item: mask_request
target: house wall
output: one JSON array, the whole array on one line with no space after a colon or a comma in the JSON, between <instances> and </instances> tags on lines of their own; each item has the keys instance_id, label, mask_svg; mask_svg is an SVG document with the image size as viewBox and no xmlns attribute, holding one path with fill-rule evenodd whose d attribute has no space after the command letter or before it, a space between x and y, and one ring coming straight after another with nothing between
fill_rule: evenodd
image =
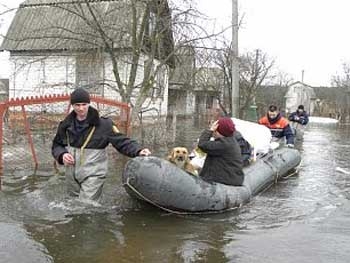
<instances>
[{"instance_id":1,"label":"house wall","mask_svg":"<svg viewBox=\"0 0 350 263\"><path fill-rule=\"evenodd\" d=\"M172 116L175 110L177 115L185 116L191 116L195 113L196 107L196 99L194 93L182 87L177 88L173 85L171 89L169 89L168 109L168 113L171 117Z\"/></svg>"},{"instance_id":2,"label":"house wall","mask_svg":"<svg viewBox=\"0 0 350 263\"><path fill-rule=\"evenodd\" d=\"M298 105L304 105L305 109L307 112L312 114L314 110L315 98L315 94L312 88L307 86L301 85L294 85L296 86L291 86L288 90L285 96L286 100L286 107L285 109L287 114L293 112L297 109Z\"/></svg>"},{"instance_id":3,"label":"house wall","mask_svg":"<svg viewBox=\"0 0 350 263\"><path fill-rule=\"evenodd\" d=\"M13 98L53 94L70 93L76 86L76 58L73 56L64 56L60 55L52 56L34 56L11 56L12 74L10 79L9 98ZM159 72L155 81L156 85L163 86L162 92L146 100L142 107L149 109L152 108L153 110L146 111L142 116L167 115L168 91L168 66L163 66ZM120 95L111 87L115 86L115 82L109 81L108 85L96 86L96 94L112 99L121 100ZM127 55L118 58L121 81L126 82L129 77L128 73L131 66L128 62L130 59ZM101 68L101 75L103 80L114 80L111 60L105 56L103 65ZM144 76L144 65L147 59L144 55L140 60L136 80L136 85L141 84ZM137 95L137 89L133 95ZM158 62L154 65L157 66Z\"/></svg>"},{"instance_id":4,"label":"house wall","mask_svg":"<svg viewBox=\"0 0 350 263\"><path fill-rule=\"evenodd\" d=\"M149 109L154 109L152 110L148 110L143 113L143 117L158 115L165 116L167 115L168 95L168 81L169 71L168 66L163 65L156 75L155 84L159 87L154 91L158 94L152 94L155 96L150 96L143 104L142 108ZM120 74L122 78L121 80L126 83L128 79L131 66L131 57L127 55L118 58L118 66ZM135 82L135 85L139 85L143 82L144 74L144 66L147 60L147 56L141 56L140 59ZM108 58L105 58L105 74L104 78L111 80L115 79L113 73L112 61ZM120 94L113 89L109 88L105 88L104 95L106 97L114 99L121 100ZM154 69L159 65L159 61L154 60ZM140 90L135 88L133 95L134 98ZM115 82L110 82L110 86L115 86ZM135 99L132 98L132 103L135 103ZM163 86L161 88L158 86Z\"/></svg>"},{"instance_id":5,"label":"house wall","mask_svg":"<svg viewBox=\"0 0 350 263\"><path fill-rule=\"evenodd\" d=\"M189 92L187 93L186 104L186 113L190 115L193 115L195 113L196 105L195 94L193 92Z\"/></svg>"},{"instance_id":6,"label":"house wall","mask_svg":"<svg viewBox=\"0 0 350 263\"><path fill-rule=\"evenodd\" d=\"M11 56L10 60L12 69L10 78L9 93L9 99L13 98L51 94L61 94L70 92L69 87L73 86L75 82L75 59L67 56L52 56L48 57L40 56Z\"/></svg>"},{"instance_id":7,"label":"house wall","mask_svg":"<svg viewBox=\"0 0 350 263\"><path fill-rule=\"evenodd\" d=\"M0 102L8 99L9 87L9 79L0 79Z\"/></svg>"}]
</instances>

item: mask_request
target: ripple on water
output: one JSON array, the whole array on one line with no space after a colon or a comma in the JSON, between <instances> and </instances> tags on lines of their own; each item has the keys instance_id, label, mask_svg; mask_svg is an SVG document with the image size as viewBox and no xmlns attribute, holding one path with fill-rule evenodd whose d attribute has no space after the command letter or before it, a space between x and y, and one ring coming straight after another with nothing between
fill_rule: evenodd
<instances>
[{"instance_id":1,"label":"ripple on water","mask_svg":"<svg viewBox=\"0 0 350 263\"><path fill-rule=\"evenodd\" d=\"M0 243L0 249L1 255L0 262L8 263L29 262L43 263L54 262L53 258L49 255L47 249L40 243L33 240L24 228L19 224L14 224L4 223L0 222L0 230L1 234Z\"/></svg>"}]
</instances>

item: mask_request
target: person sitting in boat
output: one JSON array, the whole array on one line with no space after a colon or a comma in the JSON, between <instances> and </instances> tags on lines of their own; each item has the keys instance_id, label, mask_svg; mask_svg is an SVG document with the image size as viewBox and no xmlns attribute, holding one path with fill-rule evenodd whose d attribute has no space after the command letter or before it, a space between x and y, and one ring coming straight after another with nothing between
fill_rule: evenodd
<instances>
[{"instance_id":1,"label":"person sitting in boat","mask_svg":"<svg viewBox=\"0 0 350 263\"><path fill-rule=\"evenodd\" d=\"M253 149L249 142L248 141L244 139L243 135L237 130L234 133L234 137L237 141L239 145L241 150L241 154L243 163L243 167L247 166L251 163L251 159L253 151Z\"/></svg>"},{"instance_id":2,"label":"person sitting in boat","mask_svg":"<svg viewBox=\"0 0 350 263\"><path fill-rule=\"evenodd\" d=\"M290 116L288 118L289 121L294 122L295 122L304 126L308 123L309 120L307 112L304 109L304 105L299 105L296 111L290 114Z\"/></svg>"},{"instance_id":3,"label":"person sitting in boat","mask_svg":"<svg viewBox=\"0 0 350 263\"><path fill-rule=\"evenodd\" d=\"M242 185L244 178L244 174L242 168L243 164L240 147L234 136L235 130L235 126L231 118L227 117L221 117L211 125L210 129L204 130L201 134L198 142L198 146L203 152L207 154L203 167L200 172L199 175L206 181L238 186ZM210 140L212 136L215 140Z\"/></svg>"},{"instance_id":4,"label":"person sitting in boat","mask_svg":"<svg viewBox=\"0 0 350 263\"><path fill-rule=\"evenodd\" d=\"M279 140L284 137L285 137L287 146L290 147L294 147L294 135L293 131L290 126L288 120L282 116L278 109L276 105L270 105L267 114L261 118L258 122L258 123L267 127L270 129L272 136L275 141Z\"/></svg>"}]
</instances>

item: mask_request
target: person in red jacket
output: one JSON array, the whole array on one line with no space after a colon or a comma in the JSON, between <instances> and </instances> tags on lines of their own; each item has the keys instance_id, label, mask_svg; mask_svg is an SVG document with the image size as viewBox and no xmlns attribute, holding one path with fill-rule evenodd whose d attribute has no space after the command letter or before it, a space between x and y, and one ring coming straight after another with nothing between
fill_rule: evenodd
<instances>
[{"instance_id":1,"label":"person in red jacket","mask_svg":"<svg viewBox=\"0 0 350 263\"><path fill-rule=\"evenodd\" d=\"M281 114L278 109L275 105L270 105L267 114L260 119L258 123L267 127L270 129L273 138L275 138L280 139L284 137L286 138L286 143L288 147L294 147L294 135L292 130L287 119L281 115Z\"/></svg>"}]
</instances>

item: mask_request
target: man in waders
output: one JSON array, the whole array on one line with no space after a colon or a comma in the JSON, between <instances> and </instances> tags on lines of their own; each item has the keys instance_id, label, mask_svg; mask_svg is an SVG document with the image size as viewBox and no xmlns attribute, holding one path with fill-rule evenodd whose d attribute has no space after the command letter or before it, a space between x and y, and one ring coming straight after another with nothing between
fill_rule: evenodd
<instances>
[{"instance_id":1,"label":"man in waders","mask_svg":"<svg viewBox=\"0 0 350 263\"><path fill-rule=\"evenodd\" d=\"M109 118L100 117L98 111L94 108L90 106L90 96L88 92L81 87L72 92L70 99L74 110L59 124L56 135L53 140L52 149L52 154L58 163L66 166L66 180L68 193L81 199L99 201L101 197L103 187L106 177L108 166L106 147L110 144L121 153L129 157L144 156L151 154L148 148L143 148L135 141L121 133Z\"/></svg>"}]
</instances>

